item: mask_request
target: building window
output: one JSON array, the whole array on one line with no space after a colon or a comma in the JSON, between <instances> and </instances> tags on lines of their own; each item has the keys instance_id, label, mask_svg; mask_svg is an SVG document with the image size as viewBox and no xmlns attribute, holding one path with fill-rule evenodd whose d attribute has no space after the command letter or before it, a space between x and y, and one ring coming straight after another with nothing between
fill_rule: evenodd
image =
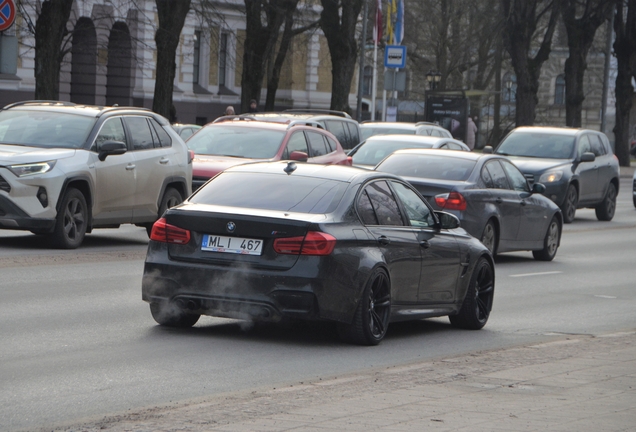
<instances>
[{"instance_id":1,"label":"building window","mask_svg":"<svg viewBox=\"0 0 636 432\"><path fill-rule=\"evenodd\" d=\"M194 31L194 48L193 71L193 83L199 84L200 68L201 42L201 31Z\"/></svg>"},{"instance_id":2,"label":"building window","mask_svg":"<svg viewBox=\"0 0 636 432\"><path fill-rule=\"evenodd\" d=\"M554 104L561 106L565 105L565 78L563 74L556 76L555 85L555 89Z\"/></svg>"},{"instance_id":3,"label":"building window","mask_svg":"<svg viewBox=\"0 0 636 432\"><path fill-rule=\"evenodd\" d=\"M372 92L372 88L373 68L370 66L365 66L364 68L363 79L363 95L368 96L370 96Z\"/></svg>"},{"instance_id":4,"label":"building window","mask_svg":"<svg viewBox=\"0 0 636 432\"><path fill-rule=\"evenodd\" d=\"M220 36L219 47L220 45L219 56L219 86L227 86L227 82L226 78L227 72L228 45L228 34L223 32Z\"/></svg>"},{"instance_id":5,"label":"building window","mask_svg":"<svg viewBox=\"0 0 636 432\"><path fill-rule=\"evenodd\" d=\"M502 89L503 101L507 103L512 103L516 102L516 96L517 84L516 75L510 73L506 73L503 78L503 83Z\"/></svg>"}]
</instances>

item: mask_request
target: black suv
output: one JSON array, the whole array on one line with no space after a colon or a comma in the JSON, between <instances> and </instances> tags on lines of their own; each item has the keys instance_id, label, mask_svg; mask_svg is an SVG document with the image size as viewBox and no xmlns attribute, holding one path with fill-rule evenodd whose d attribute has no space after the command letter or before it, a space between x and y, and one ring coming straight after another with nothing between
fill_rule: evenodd
<instances>
[{"instance_id":1,"label":"black suv","mask_svg":"<svg viewBox=\"0 0 636 432\"><path fill-rule=\"evenodd\" d=\"M570 223L574 220L576 209L587 207L595 208L597 218L606 222L613 218L616 206L616 199L619 189L619 163L610 146L609 140L605 134L593 130L550 127L519 127L510 132L498 146L495 153L509 157L531 183L543 183L546 187L544 194L562 208L564 223Z\"/></svg>"},{"instance_id":2,"label":"black suv","mask_svg":"<svg viewBox=\"0 0 636 432\"><path fill-rule=\"evenodd\" d=\"M318 123L326 130L335 135L345 152L355 147L361 140L361 136L359 123L348 114L340 111L313 109L291 109L280 112L274 113L267 113L247 114L261 120L265 120L274 121L282 118L312 121Z\"/></svg>"}]
</instances>

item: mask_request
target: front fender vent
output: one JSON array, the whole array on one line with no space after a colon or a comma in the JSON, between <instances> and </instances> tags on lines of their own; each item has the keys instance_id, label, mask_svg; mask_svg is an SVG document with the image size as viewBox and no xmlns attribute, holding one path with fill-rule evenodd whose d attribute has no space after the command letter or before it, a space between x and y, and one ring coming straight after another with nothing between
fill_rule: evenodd
<instances>
[{"instance_id":1,"label":"front fender vent","mask_svg":"<svg viewBox=\"0 0 636 432\"><path fill-rule=\"evenodd\" d=\"M7 191L5 192L10 193L11 189L11 187L7 181L0 175L0 190Z\"/></svg>"}]
</instances>

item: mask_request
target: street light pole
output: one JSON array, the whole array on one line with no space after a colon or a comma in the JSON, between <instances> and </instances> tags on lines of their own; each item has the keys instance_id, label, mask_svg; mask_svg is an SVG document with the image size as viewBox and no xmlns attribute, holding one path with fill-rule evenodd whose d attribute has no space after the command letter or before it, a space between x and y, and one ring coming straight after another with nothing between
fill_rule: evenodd
<instances>
[{"instance_id":1,"label":"street light pole","mask_svg":"<svg viewBox=\"0 0 636 432\"><path fill-rule=\"evenodd\" d=\"M364 0L363 24L362 31L362 38L360 46L359 72L358 93L356 116L358 122L362 122L362 108L363 86L364 77L365 59L366 37L367 32L368 10L368 0Z\"/></svg>"}]
</instances>

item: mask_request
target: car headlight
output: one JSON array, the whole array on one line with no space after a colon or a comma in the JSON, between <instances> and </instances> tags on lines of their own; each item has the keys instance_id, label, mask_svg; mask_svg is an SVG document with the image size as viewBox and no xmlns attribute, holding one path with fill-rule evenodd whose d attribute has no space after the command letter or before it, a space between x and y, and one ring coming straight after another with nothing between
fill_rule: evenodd
<instances>
[{"instance_id":1,"label":"car headlight","mask_svg":"<svg viewBox=\"0 0 636 432\"><path fill-rule=\"evenodd\" d=\"M41 174L48 172L53 169L56 161L49 161L45 162L26 164L12 165L7 167L10 171L14 173L17 177L23 177Z\"/></svg>"},{"instance_id":2,"label":"car headlight","mask_svg":"<svg viewBox=\"0 0 636 432\"><path fill-rule=\"evenodd\" d=\"M549 171L542 174L539 179L539 183L550 183L558 181L563 177L563 171L559 170L557 171Z\"/></svg>"}]
</instances>

